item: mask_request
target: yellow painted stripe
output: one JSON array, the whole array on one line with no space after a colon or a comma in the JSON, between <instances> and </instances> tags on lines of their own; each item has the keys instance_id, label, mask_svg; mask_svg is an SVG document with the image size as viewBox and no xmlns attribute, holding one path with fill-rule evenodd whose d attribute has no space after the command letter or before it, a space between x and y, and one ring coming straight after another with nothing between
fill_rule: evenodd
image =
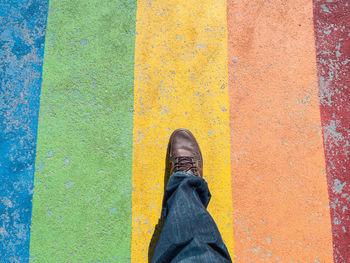
<instances>
[{"instance_id":1,"label":"yellow painted stripe","mask_svg":"<svg viewBox=\"0 0 350 263\"><path fill-rule=\"evenodd\" d=\"M133 183L132 256L132 262L147 262L148 245L160 215L164 184L165 155L169 137L173 130L181 127L190 129L196 137L201 147L204 159L204 176L208 183L213 196L209 206L209 210L217 224L231 255L233 254L232 203L230 164L229 110L227 82L226 2L222 0L218 1L200 0L159 0L153 1L139 0L137 12L135 59L134 130L133 171Z\"/></svg>"}]
</instances>

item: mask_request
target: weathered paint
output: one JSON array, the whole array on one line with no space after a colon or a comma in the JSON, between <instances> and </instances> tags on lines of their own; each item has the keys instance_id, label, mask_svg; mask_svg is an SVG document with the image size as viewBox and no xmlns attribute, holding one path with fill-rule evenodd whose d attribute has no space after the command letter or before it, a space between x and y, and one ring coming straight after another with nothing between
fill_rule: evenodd
<instances>
[{"instance_id":1,"label":"weathered paint","mask_svg":"<svg viewBox=\"0 0 350 263\"><path fill-rule=\"evenodd\" d=\"M319 107L312 11L312 1L306 0L246 1L228 0L228 48L231 137L234 224L235 262L333 262L331 227Z\"/></svg>"},{"instance_id":2,"label":"weathered paint","mask_svg":"<svg viewBox=\"0 0 350 263\"><path fill-rule=\"evenodd\" d=\"M15 0L9 1L5 0L0 2L0 81L1 85L0 92L0 262L26 262L29 258L29 246L31 217L36 140L38 119L42 64L43 59L46 21L48 6L48 1L26 0Z\"/></svg>"},{"instance_id":3,"label":"weathered paint","mask_svg":"<svg viewBox=\"0 0 350 263\"><path fill-rule=\"evenodd\" d=\"M49 259L58 262L130 262L131 232L132 138L133 75L136 8L136 2L132 0L104 1L96 0L51 0L48 21L38 136L30 254L32 262L45 262Z\"/></svg>"},{"instance_id":4,"label":"weathered paint","mask_svg":"<svg viewBox=\"0 0 350 263\"><path fill-rule=\"evenodd\" d=\"M193 0L182 1L172 0L158 0L152 1L138 0L135 57L135 77L133 159L133 183L132 258L133 262L147 262L149 244L160 215L164 184L165 157L169 137L173 130L181 127L190 129L197 138L204 157L204 176L208 183L213 196L208 208L214 218L232 255L233 252L233 240L230 165L229 123L227 83L227 46L225 1Z\"/></svg>"},{"instance_id":5,"label":"weathered paint","mask_svg":"<svg viewBox=\"0 0 350 263\"><path fill-rule=\"evenodd\" d=\"M314 20L319 82L320 106L324 141L330 201L333 236L334 260L337 263L350 262L350 91L349 87L350 81L350 8L349 1L343 0L334 1L324 0L314 0Z\"/></svg>"},{"instance_id":6,"label":"weathered paint","mask_svg":"<svg viewBox=\"0 0 350 263\"><path fill-rule=\"evenodd\" d=\"M225 16L225 3L221 1L139 1L135 91L137 95L133 101L133 55L136 0L119 0L115 2L84 0L64 1L52 0L46 53L43 98L41 105L31 247L32 262L45 262L49 258L58 261L95 261L130 262L132 231L133 261L147 262L148 245L159 216L162 197L165 154L168 137L175 128L183 127L190 128L198 139L204 154L205 174L214 197L209 208L217 222L232 255L234 235L236 243L235 260L239 262L290 262L332 262L332 245L324 166L326 161L332 218L335 262L349 262L349 193L349 122L350 110L349 73L349 6L347 1L314 0L314 10L321 114L326 160L322 154L321 126L318 107L315 54L312 25L312 0L282 1L228 1L228 57L230 89L232 179L233 183L234 231L233 235L229 159L229 124L226 79L227 62ZM0 103L0 261L28 261L29 234L36 134L47 7L48 1L27 1L2 1L0 7L0 74L1 80ZM135 103L134 157L133 232L131 228L131 191L132 107Z\"/></svg>"}]
</instances>

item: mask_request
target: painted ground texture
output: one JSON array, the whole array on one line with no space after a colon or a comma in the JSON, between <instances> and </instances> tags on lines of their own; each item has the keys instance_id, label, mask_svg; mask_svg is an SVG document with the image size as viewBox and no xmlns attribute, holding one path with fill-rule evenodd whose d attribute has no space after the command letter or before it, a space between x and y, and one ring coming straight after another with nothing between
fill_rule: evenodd
<instances>
[{"instance_id":1,"label":"painted ground texture","mask_svg":"<svg viewBox=\"0 0 350 263\"><path fill-rule=\"evenodd\" d=\"M148 248L159 218L164 187L165 155L169 136L175 128L188 128L194 133L202 149L204 160L204 174L213 196L208 208L214 219L235 262L321 262L350 263L350 78L350 6L347 0L242 1L176 0L101 0L24 0L26 1L0 1L0 262L149 262Z\"/></svg>"},{"instance_id":2,"label":"painted ground texture","mask_svg":"<svg viewBox=\"0 0 350 263\"><path fill-rule=\"evenodd\" d=\"M323 129L327 170L327 176L329 187L329 192L333 230L334 254L335 262L350 262L350 147L350 45L350 29L349 25L350 17L350 6L348 1L320 1L314 3L315 30L316 40L319 83L320 102L320 106Z\"/></svg>"},{"instance_id":3,"label":"painted ground texture","mask_svg":"<svg viewBox=\"0 0 350 263\"><path fill-rule=\"evenodd\" d=\"M229 92L231 109L230 120L232 135L232 184L234 213L235 253L237 261L250 262L258 262L262 260L266 262L332 262L332 240L322 135L319 107L315 50L313 33L312 2L302 0L286 2L282 0L269 5L259 1L254 5L248 5L248 1L228 1L229 59Z\"/></svg>"},{"instance_id":4,"label":"painted ground texture","mask_svg":"<svg viewBox=\"0 0 350 263\"><path fill-rule=\"evenodd\" d=\"M133 73L136 1L82 1L51 1L46 34L46 43L37 148L35 184L35 192L33 203L30 255L33 262L45 262L47 258L57 262L128 262L130 257L131 218L132 142Z\"/></svg>"},{"instance_id":5,"label":"painted ground texture","mask_svg":"<svg viewBox=\"0 0 350 263\"><path fill-rule=\"evenodd\" d=\"M44 51L45 31L48 6L48 1L4 1L0 2L0 81L1 85L0 92L0 262L28 262L29 252L31 213L32 206L35 148L37 136L37 125L39 110L39 100L41 81L41 75Z\"/></svg>"}]
</instances>

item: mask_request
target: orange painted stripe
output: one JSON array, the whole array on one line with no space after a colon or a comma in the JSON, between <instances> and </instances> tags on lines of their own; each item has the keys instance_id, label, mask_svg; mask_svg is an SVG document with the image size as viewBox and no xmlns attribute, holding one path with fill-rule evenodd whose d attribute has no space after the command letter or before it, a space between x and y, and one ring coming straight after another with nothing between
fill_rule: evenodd
<instances>
[{"instance_id":1,"label":"orange painted stripe","mask_svg":"<svg viewBox=\"0 0 350 263\"><path fill-rule=\"evenodd\" d=\"M228 44L230 111L232 166L235 257L236 262L333 262L331 228L322 138L320 126L320 116L317 92L317 81L311 0L286 1L282 0L266 1L230 0L227 5L228 23Z\"/></svg>"}]
</instances>

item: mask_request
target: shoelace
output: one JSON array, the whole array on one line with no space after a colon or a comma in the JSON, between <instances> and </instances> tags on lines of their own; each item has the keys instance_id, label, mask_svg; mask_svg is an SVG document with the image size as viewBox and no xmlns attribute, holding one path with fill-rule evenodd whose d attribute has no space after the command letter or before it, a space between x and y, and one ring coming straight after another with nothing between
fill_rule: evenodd
<instances>
[{"instance_id":1,"label":"shoelace","mask_svg":"<svg viewBox=\"0 0 350 263\"><path fill-rule=\"evenodd\" d=\"M176 161L174 167L174 172L180 171L187 172L191 170L196 174L198 174L198 172L197 167L196 167L194 162L193 157L182 156L180 157L176 157Z\"/></svg>"}]
</instances>

